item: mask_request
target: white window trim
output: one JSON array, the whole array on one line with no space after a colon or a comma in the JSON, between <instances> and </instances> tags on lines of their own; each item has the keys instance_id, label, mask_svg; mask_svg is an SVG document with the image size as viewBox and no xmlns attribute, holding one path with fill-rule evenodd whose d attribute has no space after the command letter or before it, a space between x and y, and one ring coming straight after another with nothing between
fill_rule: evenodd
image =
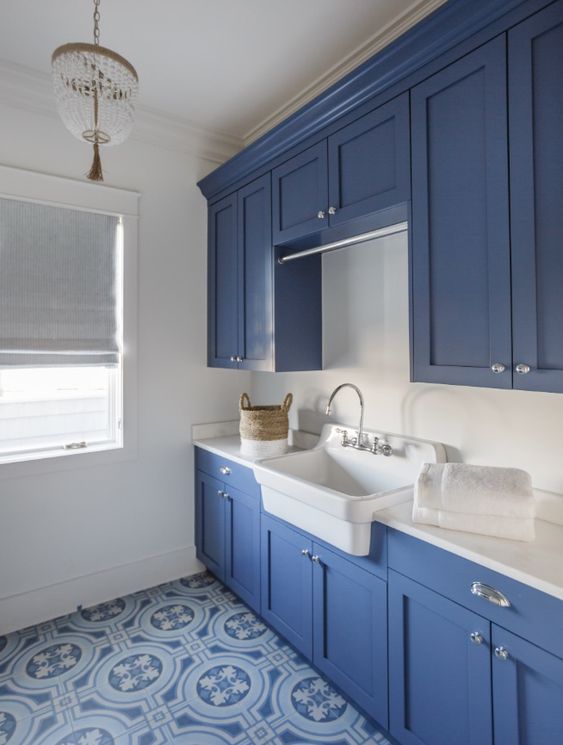
<instances>
[{"instance_id":1,"label":"white window trim","mask_svg":"<svg viewBox=\"0 0 563 745\"><path fill-rule=\"evenodd\" d=\"M123 262L123 335L122 390L123 417L122 444L111 449L99 450L94 446L85 450L65 452L50 456L22 461L0 464L0 479L29 476L49 472L70 470L80 467L89 467L136 459L137 455L138 429L138 375L137 371L138 305L138 223L140 194L137 192L0 165L0 197L4 197L123 217L124 229Z\"/></svg>"}]
</instances>

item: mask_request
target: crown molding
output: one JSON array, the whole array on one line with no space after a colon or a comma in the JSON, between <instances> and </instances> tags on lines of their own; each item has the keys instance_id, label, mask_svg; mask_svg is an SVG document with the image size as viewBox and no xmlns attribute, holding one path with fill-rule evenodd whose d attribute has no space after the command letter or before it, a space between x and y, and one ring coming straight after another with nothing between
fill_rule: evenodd
<instances>
[{"instance_id":1,"label":"crown molding","mask_svg":"<svg viewBox=\"0 0 563 745\"><path fill-rule=\"evenodd\" d=\"M143 106L137 106L135 126L130 139L176 151L188 152L216 164L221 164L243 148L243 139L223 132L206 129L188 120L168 115L158 110ZM0 59L0 103L27 111L58 119L50 75L4 60Z\"/></svg>"},{"instance_id":2,"label":"crown molding","mask_svg":"<svg viewBox=\"0 0 563 745\"><path fill-rule=\"evenodd\" d=\"M354 50L338 63L332 67L283 105L243 135L244 146L246 146L270 130L289 116L311 101L358 66L372 57L378 52L446 2L448 0L419 0L414 5L397 16Z\"/></svg>"}]
</instances>

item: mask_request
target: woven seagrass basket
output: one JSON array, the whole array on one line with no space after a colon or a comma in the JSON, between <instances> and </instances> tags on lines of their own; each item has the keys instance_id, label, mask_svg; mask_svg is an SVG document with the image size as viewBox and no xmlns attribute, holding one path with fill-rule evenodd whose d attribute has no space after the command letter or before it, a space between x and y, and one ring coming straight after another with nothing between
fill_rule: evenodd
<instances>
[{"instance_id":1,"label":"woven seagrass basket","mask_svg":"<svg viewBox=\"0 0 563 745\"><path fill-rule=\"evenodd\" d=\"M253 406L247 393L243 393L240 398L240 424L241 452L252 457L266 457L286 453L288 445L288 432L289 428L288 413L294 396L289 392L281 405Z\"/></svg>"}]
</instances>

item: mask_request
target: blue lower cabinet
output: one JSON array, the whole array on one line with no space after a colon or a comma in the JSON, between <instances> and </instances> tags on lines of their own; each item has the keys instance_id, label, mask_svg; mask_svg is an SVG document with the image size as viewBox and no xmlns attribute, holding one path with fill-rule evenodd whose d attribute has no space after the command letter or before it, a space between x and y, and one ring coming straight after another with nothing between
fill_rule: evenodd
<instances>
[{"instance_id":1,"label":"blue lower cabinet","mask_svg":"<svg viewBox=\"0 0 563 745\"><path fill-rule=\"evenodd\" d=\"M336 553L314 543L313 548L313 630L314 643L313 661L317 668L323 672L361 707L384 727L388 726L387 675L387 593L384 581L361 569Z\"/></svg>"},{"instance_id":2,"label":"blue lower cabinet","mask_svg":"<svg viewBox=\"0 0 563 745\"><path fill-rule=\"evenodd\" d=\"M221 580L225 581L225 500L223 496L224 488L222 482L200 471L196 471L196 545L198 558Z\"/></svg>"},{"instance_id":3,"label":"blue lower cabinet","mask_svg":"<svg viewBox=\"0 0 563 745\"><path fill-rule=\"evenodd\" d=\"M493 626L493 684L494 732L496 745L552 745L563 742L563 660L539 648L527 641L497 626Z\"/></svg>"},{"instance_id":4,"label":"blue lower cabinet","mask_svg":"<svg viewBox=\"0 0 563 745\"><path fill-rule=\"evenodd\" d=\"M227 491L226 511L226 559L225 582L241 599L255 611L260 612L260 504L259 499L231 487L226 487Z\"/></svg>"},{"instance_id":5,"label":"blue lower cabinet","mask_svg":"<svg viewBox=\"0 0 563 745\"><path fill-rule=\"evenodd\" d=\"M389 621L389 731L403 745L492 745L490 622L419 584L391 570L388 581ZM495 745L517 745L518 740L502 740Z\"/></svg>"},{"instance_id":6,"label":"blue lower cabinet","mask_svg":"<svg viewBox=\"0 0 563 745\"><path fill-rule=\"evenodd\" d=\"M312 589L312 570L310 558L312 554L312 542L304 537L300 532L262 514L261 519L261 598L262 616L297 649L311 660L312 654L313 630L312 617L313 608Z\"/></svg>"},{"instance_id":7,"label":"blue lower cabinet","mask_svg":"<svg viewBox=\"0 0 563 745\"><path fill-rule=\"evenodd\" d=\"M209 475L204 470L196 470L196 554L200 561L255 611L260 612L260 498L258 494L248 494L226 482ZM225 472L225 479L231 478L252 488L252 484L245 472L252 472L228 461L215 457L205 458L211 454L197 449L198 463L208 468L218 460Z\"/></svg>"}]
</instances>

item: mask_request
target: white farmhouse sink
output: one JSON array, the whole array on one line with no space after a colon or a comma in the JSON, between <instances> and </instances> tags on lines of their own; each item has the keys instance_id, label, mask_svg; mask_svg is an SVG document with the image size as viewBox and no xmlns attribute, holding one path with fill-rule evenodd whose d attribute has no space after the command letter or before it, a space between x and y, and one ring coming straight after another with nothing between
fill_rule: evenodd
<instances>
[{"instance_id":1,"label":"white farmhouse sink","mask_svg":"<svg viewBox=\"0 0 563 745\"><path fill-rule=\"evenodd\" d=\"M319 442L313 449L261 460L254 464L254 475L261 485L264 510L351 554L360 556L369 554L371 526L377 511L411 499L413 485L422 463L446 461L445 450L441 444L428 441L365 430L371 439L374 434L391 445L394 453L388 457L341 446L342 428L337 425L326 424L323 428ZM356 433L349 429L350 438Z\"/></svg>"}]
</instances>

